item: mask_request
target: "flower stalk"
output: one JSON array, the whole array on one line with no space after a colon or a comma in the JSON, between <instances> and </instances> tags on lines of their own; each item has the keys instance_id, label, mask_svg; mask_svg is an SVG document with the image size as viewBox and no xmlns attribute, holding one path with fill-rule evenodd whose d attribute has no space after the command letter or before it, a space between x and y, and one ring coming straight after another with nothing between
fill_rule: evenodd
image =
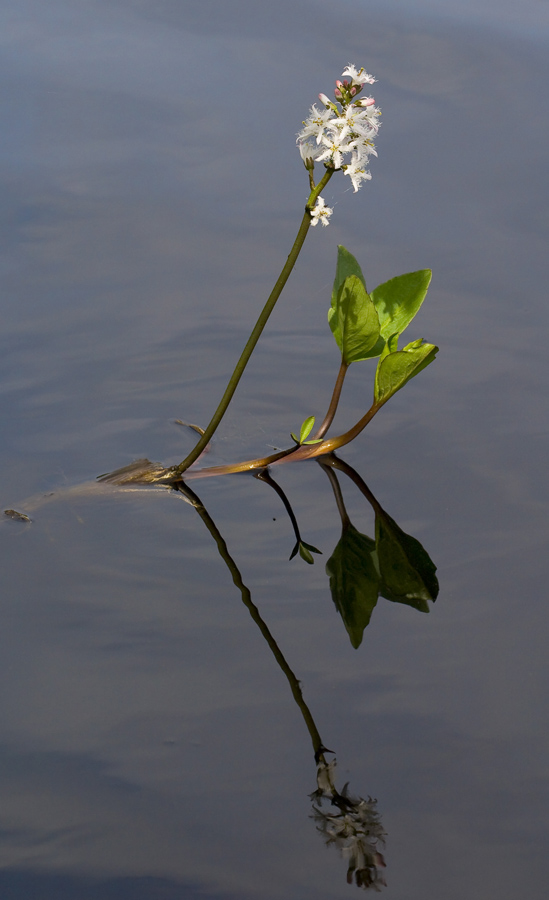
<instances>
[{"instance_id":1,"label":"flower stalk","mask_svg":"<svg viewBox=\"0 0 549 900\"><path fill-rule=\"evenodd\" d=\"M307 201L304 214L294 243L278 279L255 325L233 372L220 402L211 420L199 441L188 455L174 470L179 477L196 461L215 433L231 401L239 382L267 322L294 267L310 227L318 221L318 215L314 218L314 210L321 192L328 183L334 172L334 168L329 166L319 184L313 187Z\"/></svg>"},{"instance_id":2,"label":"flower stalk","mask_svg":"<svg viewBox=\"0 0 549 900\"><path fill-rule=\"evenodd\" d=\"M370 154L376 155L373 139L378 132L380 111L375 105L373 98L357 99L365 84L373 84L376 80L362 68L358 69L353 65L348 65L341 74L344 81L336 80L335 102L321 93L319 99L325 109L319 110L314 104L297 137L297 143L302 160L308 173L310 193L294 244L278 279L262 311L238 361L219 404L202 436L191 452L174 470L179 477L196 461L209 442L224 416L255 347L296 262L310 227L321 223L326 227L333 212L320 195L336 170L341 170L350 177L355 193L363 181L372 177L365 167ZM326 172L317 186L314 180L314 162L324 163ZM323 423L324 433L329 424Z\"/></svg>"}]
</instances>

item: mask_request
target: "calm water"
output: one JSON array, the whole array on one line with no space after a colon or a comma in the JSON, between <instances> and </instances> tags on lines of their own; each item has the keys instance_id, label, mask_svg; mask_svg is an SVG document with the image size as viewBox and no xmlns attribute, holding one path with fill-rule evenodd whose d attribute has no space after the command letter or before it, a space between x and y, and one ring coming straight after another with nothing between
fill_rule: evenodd
<instances>
[{"instance_id":1,"label":"calm water","mask_svg":"<svg viewBox=\"0 0 549 900\"><path fill-rule=\"evenodd\" d=\"M346 883L347 863L318 833L309 795L317 786L311 738L288 681L292 672L324 743L337 754L337 787L376 801L386 839L385 897L397 900L541 900L547 896L548 865L547 453L546 148L547 22L543 3L526 3L520 21L509 4L448 4L439 20L433 4L219 2L6 0L0 12L2 150L1 506L23 509L30 495L60 492L33 513L34 523L1 522L0 895L7 900L190 900L197 897L339 900L359 891ZM267 485L240 475L192 483L233 559L232 573L196 510L174 491L59 493L143 456L169 464L185 456L194 438L173 419L205 423L291 244L308 188L293 138L319 90L327 92L348 61L363 65L380 79L373 92L384 113L372 181L356 196L335 176L326 193L334 224L313 232L209 456L211 464L266 454L312 413L323 416L339 360L325 320L338 242L356 253L371 287L399 273L429 266L435 271L427 302L409 332L441 346L437 362L392 400L362 436L343 452L392 520L421 543L438 567L440 594L429 614L380 598L359 649L354 649L332 601L325 567L342 532L327 474L314 462L273 471L291 502L305 540L323 551L313 567L289 557L295 538L280 499ZM371 371L350 372L338 421L344 431L369 404ZM355 484L339 474L348 514L360 533L374 536L373 509Z\"/></svg>"}]
</instances>

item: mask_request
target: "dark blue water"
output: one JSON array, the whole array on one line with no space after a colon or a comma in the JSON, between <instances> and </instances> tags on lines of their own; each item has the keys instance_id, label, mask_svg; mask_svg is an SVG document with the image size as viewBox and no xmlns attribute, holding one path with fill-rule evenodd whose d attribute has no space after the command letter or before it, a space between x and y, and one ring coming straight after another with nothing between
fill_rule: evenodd
<instances>
[{"instance_id":1,"label":"dark blue water","mask_svg":"<svg viewBox=\"0 0 549 900\"><path fill-rule=\"evenodd\" d=\"M335 210L330 228L314 229L208 456L211 465L269 453L309 414L323 416L340 360L326 321L338 242L358 256L370 287L403 272L430 266L434 273L428 299L408 332L441 346L437 361L396 396L342 456L356 469L387 514L421 543L438 568L440 593L429 614L380 597L359 649L354 649L332 599L325 567L342 533L329 477L314 461L272 471L293 505L304 539L324 552L312 566L290 556L295 539L279 496L254 478L235 476L193 483L263 621L296 678L323 742L338 755L337 787L375 799L386 836L385 896L397 899L543 900L547 889L547 436L545 102L547 28L543 4L528 3L521 18L507 4L447 4L442 17L428 2L386 5L308 3L26 2L3 4L1 80L1 506L25 510L25 498L55 491L55 497L32 512L33 525L4 519L1 528L0 894L9 899L341 898L358 892L346 883L347 862L316 831L309 794L317 787L311 736L284 673L203 519L174 491L62 493L142 456L172 465L189 451L194 437L173 419L207 424L238 354L291 246L307 194L306 176L293 141L310 105L352 61L377 75L374 95L384 114L371 181L355 196L343 176L333 178L324 197ZM351 369L337 422L345 431L369 406L372 372L365 363ZM347 476L339 475L348 515L360 533L374 536L373 508Z\"/></svg>"}]
</instances>

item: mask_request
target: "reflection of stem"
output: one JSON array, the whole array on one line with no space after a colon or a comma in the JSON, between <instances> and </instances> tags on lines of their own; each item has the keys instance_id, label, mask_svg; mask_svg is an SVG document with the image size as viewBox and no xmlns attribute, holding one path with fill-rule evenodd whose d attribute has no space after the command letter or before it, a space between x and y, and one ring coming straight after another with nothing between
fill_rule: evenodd
<instances>
[{"instance_id":1,"label":"reflection of stem","mask_svg":"<svg viewBox=\"0 0 549 900\"><path fill-rule=\"evenodd\" d=\"M329 479L331 484L342 523L342 529L344 530L350 526L351 522L347 513L338 479L329 464L322 459L319 463L324 470Z\"/></svg>"},{"instance_id":2,"label":"reflection of stem","mask_svg":"<svg viewBox=\"0 0 549 900\"><path fill-rule=\"evenodd\" d=\"M334 169L328 168L324 176L317 186L312 189L306 205L305 212L292 248L279 277L258 319L233 372L219 405L203 435L191 452L175 469L176 474L180 476L197 459L212 437L224 415L234 394L241 377L266 324L296 262L312 222L311 211L315 205L317 198L332 176Z\"/></svg>"},{"instance_id":3,"label":"reflection of stem","mask_svg":"<svg viewBox=\"0 0 549 900\"><path fill-rule=\"evenodd\" d=\"M326 751L310 711L303 698L300 684L278 646L267 625L262 618L258 609L252 601L250 591L243 582L241 574L235 562L230 555L226 543L218 529L197 495L185 484L177 484L177 489L184 494L194 507L217 545L218 551L230 572L235 585L241 592L242 600L267 643L280 667L288 680L292 694L302 714L311 738L316 761L318 761Z\"/></svg>"},{"instance_id":4,"label":"reflection of stem","mask_svg":"<svg viewBox=\"0 0 549 900\"><path fill-rule=\"evenodd\" d=\"M301 537L297 520L290 503L284 491L272 478L267 470L262 470L254 476L258 479L270 485L278 495L282 501L291 522L297 542L301 542Z\"/></svg>"},{"instance_id":5,"label":"reflection of stem","mask_svg":"<svg viewBox=\"0 0 549 900\"><path fill-rule=\"evenodd\" d=\"M312 439L321 439L328 430L334 418L338 405L345 376L349 365L342 360L334 388L329 408L323 421L312 437Z\"/></svg>"},{"instance_id":6,"label":"reflection of stem","mask_svg":"<svg viewBox=\"0 0 549 900\"><path fill-rule=\"evenodd\" d=\"M330 471L328 467L335 468L343 472L350 478L370 504L376 514L386 515L384 511L364 481L355 469L334 454L331 454L322 459L321 464L327 473Z\"/></svg>"}]
</instances>

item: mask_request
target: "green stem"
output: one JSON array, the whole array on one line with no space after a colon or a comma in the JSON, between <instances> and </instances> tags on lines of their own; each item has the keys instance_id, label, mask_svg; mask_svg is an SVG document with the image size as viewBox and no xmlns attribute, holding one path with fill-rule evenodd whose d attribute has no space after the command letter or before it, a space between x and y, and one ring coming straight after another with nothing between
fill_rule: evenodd
<instances>
[{"instance_id":1,"label":"green stem","mask_svg":"<svg viewBox=\"0 0 549 900\"><path fill-rule=\"evenodd\" d=\"M323 421L312 437L312 439L319 439L323 438L333 421L338 405L345 376L348 369L348 364L342 359L341 365L339 370L329 408Z\"/></svg>"},{"instance_id":2,"label":"green stem","mask_svg":"<svg viewBox=\"0 0 549 900\"><path fill-rule=\"evenodd\" d=\"M174 469L179 476L196 461L213 436L229 405L248 362L267 322L295 264L311 225L311 212L319 195L329 181L335 169L327 169L325 174L319 183L311 192L307 202L304 215L292 248L279 277L261 313L240 357L221 400L210 422L199 441L185 459Z\"/></svg>"}]
</instances>

